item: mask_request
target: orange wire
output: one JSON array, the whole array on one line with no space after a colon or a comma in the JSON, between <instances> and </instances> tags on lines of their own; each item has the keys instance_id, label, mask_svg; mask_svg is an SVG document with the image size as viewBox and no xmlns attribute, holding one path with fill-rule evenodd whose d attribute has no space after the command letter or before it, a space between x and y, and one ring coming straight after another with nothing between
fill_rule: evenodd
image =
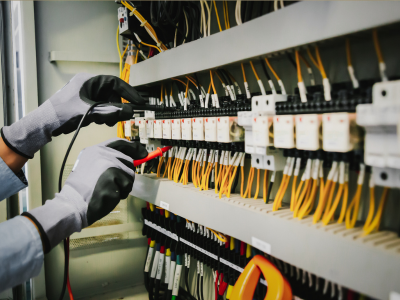
<instances>
[{"instance_id":1,"label":"orange wire","mask_svg":"<svg viewBox=\"0 0 400 300\"><path fill-rule=\"evenodd\" d=\"M319 66L320 71L323 79L327 78L322 62L320 55L318 46L315 46L316 54Z\"/></svg>"},{"instance_id":2,"label":"orange wire","mask_svg":"<svg viewBox=\"0 0 400 300\"><path fill-rule=\"evenodd\" d=\"M211 82L214 93L214 94L218 94L216 92L215 86L213 80L212 72L210 69L210 74Z\"/></svg>"},{"instance_id":3,"label":"orange wire","mask_svg":"<svg viewBox=\"0 0 400 300\"><path fill-rule=\"evenodd\" d=\"M303 82L301 71L301 68L299 58L299 54L297 49L295 52L296 62L297 68L297 72L298 82Z\"/></svg>"},{"instance_id":4,"label":"orange wire","mask_svg":"<svg viewBox=\"0 0 400 300\"><path fill-rule=\"evenodd\" d=\"M308 49L310 48L307 48L307 52L309 57L312 62L317 68L319 71L320 69L319 65L317 61L313 56L310 50Z\"/></svg>"},{"instance_id":5,"label":"orange wire","mask_svg":"<svg viewBox=\"0 0 400 300\"><path fill-rule=\"evenodd\" d=\"M247 82L246 77L245 71L243 63L241 63L241 67L243 75L244 82Z\"/></svg>"},{"instance_id":6,"label":"orange wire","mask_svg":"<svg viewBox=\"0 0 400 300\"><path fill-rule=\"evenodd\" d=\"M186 85L185 98L187 98L187 96L189 88L189 79Z\"/></svg>"},{"instance_id":7,"label":"orange wire","mask_svg":"<svg viewBox=\"0 0 400 300\"><path fill-rule=\"evenodd\" d=\"M193 86L194 84L197 89L197 84L195 82L191 77L187 76L184 76L189 80L191 80L189 81L193 83Z\"/></svg>"},{"instance_id":8,"label":"orange wire","mask_svg":"<svg viewBox=\"0 0 400 300\"><path fill-rule=\"evenodd\" d=\"M251 60L250 63L250 64L254 74L258 82L259 78L259 77L256 71L252 62Z\"/></svg>"},{"instance_id":9,"label":"orange wire","mask_svg":"<svg viewBox=\"0 0 400 300\"><path fill-rule=\"evenodd\" d=\"M179 79L175 78L170 78L173 80L178 81L185 85L186 87L186 83Z\"/></svg>"},{"instance_id":10,"label":"orange wire","mask_svg":"<svg viewBox=\"0 0 400 300\"><path fill-rule=\"evenodd\" d=\"M280 79L276 72L275 71L272 67L268 59L265 57L265 61L271 71L275 77L278 82Z\"/></svg>"}]
</instances>

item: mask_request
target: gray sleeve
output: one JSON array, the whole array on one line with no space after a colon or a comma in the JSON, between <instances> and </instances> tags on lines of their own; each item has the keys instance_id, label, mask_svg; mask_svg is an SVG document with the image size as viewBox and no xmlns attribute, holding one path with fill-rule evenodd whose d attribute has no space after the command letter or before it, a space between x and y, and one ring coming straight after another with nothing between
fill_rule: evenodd
<instances>
[{"instance_id":1,"label":"gray sleeve","mask_svg":"<svg viewBox=\"0 0 400 300\"><path fill-rule=\"evenodd\" d=\"M38 275L42 267L44 258L41 239L39 234L33 223L26 218L21 216L18 216L0 224L0 292L6 289L13 287Z\"/></svg>"},{"instance_id":2,"label":"gray sleeve","mask_svg":"<svg viewBox=\"0 0 400 300\"><path fill-rule=\"evenodd\" d=\"M27 187L27 181L22 171L16 175L7 165L0 157L0 202L6 198L7 198L21 190Z\"/></svg>"}]
</instances>

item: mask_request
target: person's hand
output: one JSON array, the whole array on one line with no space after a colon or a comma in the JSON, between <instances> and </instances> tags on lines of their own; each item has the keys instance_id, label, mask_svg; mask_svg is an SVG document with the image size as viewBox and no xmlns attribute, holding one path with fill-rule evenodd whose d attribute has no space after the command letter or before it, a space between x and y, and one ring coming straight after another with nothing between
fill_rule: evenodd
<instances>
[{"instance_id":1,"label":"person's hand","mask_svg":"<svg viewBox=\"0 0 400 300\"><path fill-rule=\"evenodd\" d=\"M38 108L14 124L2 128L1 135L6 145L15 152L23 157L30 158L43 146L50 141L53 136L70 133L76 129L83 115L86 113L90 106L96 102L103 102L105 103L95 107L86 118L82 126L86 126L93 122L97 124L106 124L111 127L120 121L129 120L133 115L133 106L121 103L121 97L129 101L134 104L141 105L145 104L145 101L135 89L127 83L120 79L114 76L104 75L95 76L88 74L81 73L72 78L66 85Z\"/></svg>"},{"instance_id":2,"label":"person's hand","mask_svg":"<svg viewBox=\"0 0 400 300\"><path fill-rule=\"evenodd\" d=\"M135 173L134 172L133 160L145 158L148 154L147 150L141 144L121 139L115 138L100 144L86 148L80 153L76 162L60 193L56 194L54 199L46 201L44 205L22 214L32 220L39 229L42 239L44 248L47 252L72 233L80 231L108 214L114 209L121 199L127 198L133 187Z\"/></svg>"}]
</instances>

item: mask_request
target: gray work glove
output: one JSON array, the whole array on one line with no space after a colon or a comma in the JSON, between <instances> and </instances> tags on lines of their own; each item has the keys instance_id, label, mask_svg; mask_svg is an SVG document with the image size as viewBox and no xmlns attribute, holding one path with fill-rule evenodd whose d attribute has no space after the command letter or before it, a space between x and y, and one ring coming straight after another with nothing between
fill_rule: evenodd
<instances>
[{"instance_id":1,"label":"gray work glove","mask_svg":"<svg viewBox=\"0 0 400 300\"><path fill-rule=\"evenodd\" d=\"M91 113L86 117L82 127L86 126L93 122L97 124L107 124L109 127L115 125L118 121L129 120L133 115L133 109L131 105L121 103L121 97L129 101L134 104L141 105L145 104L145 101L134 88L122 80L114 76L104 75L94 76L89 74L81 73L72 78L65 86L35 110L14 124L2 128L1 135L7 146L17 153L27 158L32 158L37 151L47 143L50 142L53 136L70 133L76 129L83 115L86 113L90 106L96 102L106 102L92 109Z\"/></svg>"},{"instance_id":2,"label":"gray work glove","mask_svg":"<svg viewBox=\"0 0 400 300\"><path fill-rule=\"evenodd\" d=\"M114 209L121 199L125 199L132 190L134 181L134 171L133 160L145 158L149 154L141 144L117 138L114 138L100 144L86 148L80 153L71 173L68 177L60 193L56 194L54 199L46 201L44 205L22 214L30 218L38 227L42 237L44 248L48 251L74 232L79 232L84 228L107 215Z\"/></svg>"}]
</instances>

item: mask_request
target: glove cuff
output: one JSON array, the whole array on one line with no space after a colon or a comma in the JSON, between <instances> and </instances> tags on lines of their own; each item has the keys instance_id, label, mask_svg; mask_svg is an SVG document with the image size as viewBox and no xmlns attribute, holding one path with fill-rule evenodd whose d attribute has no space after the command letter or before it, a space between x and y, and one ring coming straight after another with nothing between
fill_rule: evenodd
<instances>
[{"instance_id":1,"label":"glove cuff","mask_svg":"<svg viewBox=\"0 0 400 300\"><path fill-rule=\"evenodd\" d=\"M62 189L61 193L57 194L55 198L51 200L47 200L44 205L23 214L30 218L38 227L46 248L49 251L64 239L66 238L75 232L80 232L83 228L87 226L87 220L86 215L87 209L87 205L82 196L71 187L67 185Z\"/></svg>"},{"instance_id":2,"label":"glove cuff","mask_svg":"<svg viewBox=\"0 0 400 300\"><path fill-rule=\"evenodd\" d=\"M31 159L37 151L47 143L51 141L52 131L59 127L60 123L53 106L50 101L45 101L39 108L33 111L17 122L9 126L4 126L1 131L1 136L8 147L18 154L27 158Z\"/></svg>"}]
</instances>

